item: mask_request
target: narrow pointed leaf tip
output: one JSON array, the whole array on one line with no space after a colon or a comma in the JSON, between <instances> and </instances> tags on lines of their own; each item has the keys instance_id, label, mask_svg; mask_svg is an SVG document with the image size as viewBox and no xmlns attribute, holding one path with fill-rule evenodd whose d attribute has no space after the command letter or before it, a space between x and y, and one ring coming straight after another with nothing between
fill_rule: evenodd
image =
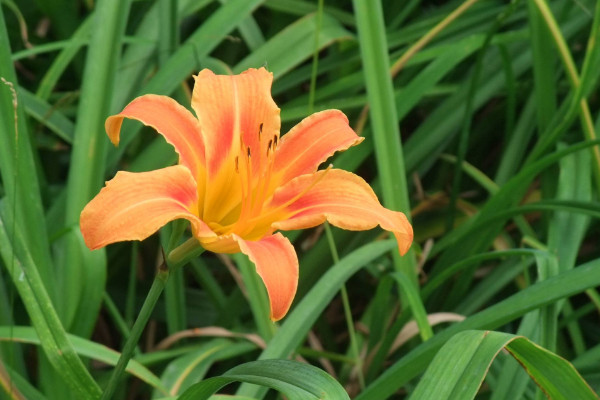
<instances>
[{"instance_id":1,"label":"narrow pointed leaf tip","mask_svg":"<svg viewBox=\"0 0 600 400\"><path fill-rule=\"evenodd\" d=\"M407 252L413 240L413 229L404 214L384 208L369 185L360 177L347 171L332 169L318 170L319 166L335 153L360 143L363 139L352 130L345 115L337 110L328 110L310 115L280 138L280 111L270 94L273 77L265 68L247 70L240 75L222 76L203 69L196 77L191 105L196 115L166 96L147 95L136 98L122 112L107 119L105 126L111 142L118 144L123 118L133 119L152 127L172 145L180 156L178 165L144 173L119 172L83 210L79 223L88 248L96 249L118 241L143 240L171 220L184 218L190 221L193 235L206 250L223 253L244 252L255 265L269 296L272 320L282 319L292 304L298 281L298 260L292 244L276 230L289 230L313 227L327 221L343 229L366 230L378 226L395 234L401 255Z\"/></svg>"}]
</instances>

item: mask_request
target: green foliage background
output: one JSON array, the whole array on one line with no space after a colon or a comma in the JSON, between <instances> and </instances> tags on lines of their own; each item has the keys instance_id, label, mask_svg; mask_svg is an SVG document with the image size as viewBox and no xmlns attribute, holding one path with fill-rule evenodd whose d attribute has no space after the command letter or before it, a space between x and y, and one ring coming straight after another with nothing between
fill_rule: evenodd
<instances>
[{"instance_id":1,"label":"green foliage background","mask_svg":"<svg viewBox=\"0 0 600 400\"><path fill-rule=\"evenodd\" d=\"M142 243L119 243L91 253L81 239L78 222L81 209L118 170L147 171L176 163L176 154L159 136L135 123L125 124L120 148L112 148L103 130L104 120L143 93L170 95L188 107L193 74L205 67L227 75L263 65L274 74L273 96L281 109L282 133L313 111L341 108L365 142L333 158L334 166L356 172L370 182L386 206L412 215L416 241L406 258L397 256L395 243L380 231L348 232L327 227L288 234L301 258L299 292L288 316L278 324L270 323L265 290L245 256L223 257L205 253L171 275L113 398L119 399L198 398L222 387L236 399L277 398L276 388L291 398L422 399L563 399L596 398L600 385L600 204L600 96L600 2L589 0L440 1L314 0L2 0L0 18L0 399L100 399L153 279L172 225ZM328 373L300 364L264 360L290 358L317 366Z\"/></svg>"}]
</instances>

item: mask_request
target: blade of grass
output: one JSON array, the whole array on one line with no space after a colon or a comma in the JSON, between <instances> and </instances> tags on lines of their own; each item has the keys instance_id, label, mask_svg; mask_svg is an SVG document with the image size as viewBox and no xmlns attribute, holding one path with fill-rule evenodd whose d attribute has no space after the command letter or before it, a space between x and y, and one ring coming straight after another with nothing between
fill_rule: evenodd
<instances>
[{"instance_id":1,"label":"blade of grass","mask_svg":"<svg viewBox=\"0 0 600 400\"><path fill-rule=\"evenodd\" d=\"M0 76L4 81L0 82L0 171L3 187L5 206L16 212L15 223L21 227L22 234L40 275L46 284L50 297L55 300L55 283L52 262L47 237L39 232L46 232L46 221L44 215L40 190L39 179L36 168L36 157L27 127L25 115L19 98L20 93L16 91L17 87L16 75L10 56L10 45L4 17L0 6Z\"/></svg>"},{"instance_id":2,"label":"blade of grass","mask_svg":"<svg viewBox=\"0 0 600 400\"><path fill-rule=\"evenodd\" d=\"M116 70L129 9L130 1L108 0L99 3L95 11L92 29L93 33L87 55L80 100L67 186L65 225L69 228L78 226L80 212L101 186L104 180L104 160L107 144L104 134L104 120L108 115ZM93 313L100 305L106 273L106 265L99 263L88 264L85 271L87 278L82 270L82 255L88 252L79 238L79 232L76 227L70 235L66 236L63 244L63 259L60 284L61 300L59 310L67 326L71 326L78 313ZM81 310L80 300L83 294L96 293L97 304L89 304L91 309ZM81 327L83 337L90 333L93 326Z\"/></svg>"},{"instance_id":3,"label":"blade of grass","mask_svg":"<svg viewBox=\"0 0 600 400\"><path fill-rule=\"evenodd\" d=\"M115 365L118 359L119 353L103 345L97 343L71 334L67 334L67 338L71 342L76 353L82 356L103 362L110 365ZM13 341L37 345L41 345L42 341L35 330L30 327L20 326L16 326L12 333L5 327L0 327L0 340ZM157 376L137 361L131 360L127 367L127 372L166 394L166 389L161 383Z\"/></svg>"},{"instance_id":4,"label":"blade of grass","mask_svg":"<svg viewBox=\"0 0 600 400\"><path fill-rule=\"evenodd\" d=\"M239 365L229 370L221 376L213 377L192 386L180 396L180 400L207 400L222 387L232 382L241 381L270 387L279 391L290 399L315 400L349 400L348 395L340 384L328 374L314 366L289 360L260 360Z\"/></svg>"},{"instance_id":5,"label":"blade of grass","mask_svg":"<svg viewBox=\"0 0 600 400\"><path fill-rule=\"evenodd\" d=\"M410 398L415 399L474 399L492 362L503 348L509 351L521 364L535 382L542 388L550 399L597 399L597 396L570 363L552 352L535 344L527 338L501 332L485 331L466 331L455 335L441 348ZM453 369L446 368L451 362Z\"/></svg>"},{"instance_id":6,"label":"blade of grass","mask_svg":"<svg viewBox=\"0 0 600 400\"><path fill-rule=\"evenodd\" d=\"M276 326L271 322L269 313L270 307L265 287L254 266L244 254L237 253L233 257L241 273L242 277L247 293L248 299L257 329L261 337L268 343L276 331Z\"/></svg>"},{"instance_id":7,"label":"blade of grass","mask_svg":"<svg viewBox=\"0 0 600 400\"><path fill-rule=\"evenodd\" d=\"M266 66L269 71L273 72L276 79L280 76L288 72L295 66L313 55L316 28L318 24L318 15L309 15L300 19L270 39L262 46L237 63L233 69L234 73L239 73L252 67ZM319 49L325 48L333 42L352 38L352 34L345 29L338 21L327 15L323 15L318 37ZM296 49L290 53L290 48Z\"/></svg>"},{"instance_id":8,"label":"blade of grass","mask_svg":"<svg viewBox=\"0 0 600 400\"><path fill-rule=\"evenodd\" d=\"M452 326L437 334L430 340L421 344L390 367L358 396L356 400L377 400L387 398L419 374L424 371L441 346L457 333L468 329L495 329L521 316L530 311L583 291L600 284L600 259L596 259L571 270L536 284Z\"/></svg>"},{"instance_id":9,"label":"blade of grass","mask_svg":"<svg viewBox=\"0 0 600 400\"><path fill-rule=\"evenodd\" d=\"M410 218L410 206L405 166L391 79L389 75L389 60L386 41L382 7L380 1L353 0L354 12L357 23L359 43L363 61L364 74L370 110L372 131L379 176L382 184L383 202L390 209L402 211ZM416 261L413 250L408 252L403 258L394 252L394 264L398 270L408 276L411 281L416 282Z\"/></svg>"},{"instance_id":10,"label":"blade of grass","mask_svg":"<svg viewBox=\"0 0 600 400\"><path fill-rule=\"evenodd\" d=\"M339 291L342 284L356 272L368 263L394 248L397 244L392 240L386 240L365 245L349 254L329 269L285 319L284 323L270 342L265 350L260 355L259 359L285 358L300 344L319 316L332 299ZM264 396L264 389L243 384L236 393L239 395L257 398Z\"/></svg>"},{"instance_id":11,"label":"blade of grass","mask_svg":"<svg viewBox=\"0 0 600 400\"><path fill-rule=\"evenodd\" d=\"M470 78L469 87L466 102L464 119L459 136L458 142L456 167L454 169L450 199L446 221L446 231L452 230L455 220L456 205L461 187L462 173L462 166L466 157L471 129L474 98L481 77L483 61L492 39L495 34L501 27L505 21L514 12L517 1L512 1L498 17L490 29L481 48L478 52L473 73Z\"/></svg>"},{"instance_id":12,"label":"blade of grass","mask_svg":"<svg viewBox=\"0 0 600 400\"><path fill-rule=\"evenodd\" d=\"M160 377L165 387L170 388L169 392L172 394L179 394L183 392L192 385L204 379L208 371L216 362L239 356L255 349L255 346L249 343L237 343L221 338L216 338L204 344L197 349L173 360L169 364L165 369L165 373Z\"/></svg>"},{"instance_id":13,"label":"blade of grass","mask_svg":"<svg viewBox=\"0 0 600 400\"><path fill-rule=\"evenodd\" d=\"M62 113L46 102L35 95L22 88L19 88L19 92L21 96L26 112L45 126L68 144L71 144L73 139L74 126L73 122Z\"/></svg>"},{"instance_id":14,"label":"blade of grass","mask_svg":"<svg viewBox=\"0 0 600 400\"><path fill-rule=\"evenodd\" d=\"M411 313L415 320L419 329L419 333L423 342L429 340L434 334L427 318L427 313L416 285L411 281L402 272L397 271L391 274L391 275L397 282L402 292L406 293L406 298L408 299L408 303L405 307L410 308Z\"/></svg>"},{"instance_id":15,"label":"blade of grass","mask_svg":"<svg viewBox=\"0 0 600 400\"><path fill-rule=\"evenodd\" d=\"M308 14L316 12L319 6L313 2L298 0L266 0L264 6L270 9L299 16L304 16ZM353 26L356 24L352 14L337 8L330 6L325 6L325 12L339 20L343 25Z\"/></svg>"},{"instance_id":16,"label":"blade of grass","mask_svg":"<svg viewBox=\"0 0 600 400\"><path fill-rule=\"evenodd\" d=\"M590 140L594 140L597 138L593 124L589 107L587 100L583 96L584 90L574 61L566 43L565 39L551 11L544 0L532 0L540 12L545 23L550 32L558 51L573 92L573 101L576 102L582 128L585 139ZM596 188L600 193L600 148L595 147L590 150L593 156L593 168ZM554 141L561 132L554 131L547 134L547 140L540 141L530 156L530 159L535 159L548 145ZM597 35L597 32L592 32L593 35ZM596 37L592 37L592 43Z\"/></svg>"},{"instance_id":17,"label":"blade of grass","mask_svg":"<svg viewBox=\"0 0 600 400\"><path fill-rule=\"evenodd\" d=\"M600 69L600 4L596 3L593 22L587 45L587 47L581 75L581 86L583 89L583 97L587 98L596 86L600 77L600 73L597 73Z\"/></svg>"},{"instance_id":18,"label":"blade of grass","mask_svg":"<svg viewBox=\"0 0 600 400\"><path fill-rule=\"evenodd\" d=\"M40 340L45 354L57 373L62 377L64 384L68 385L80 398L96 399L100 397L100 389L76 353L70 342L48 295L41 277L18 229L14 230L11 235L14 240L10 239L8 228L12 218L8 219L4 208L0 220L0 250L5 266L10 266L14 259L16 268L7 268L17 289Z\"/></svg>"},{"instance_id":19,"label":"blade of grass","mask_svg":"<svg viewBox=\"0 0 600 400\"><path fill-rule=\"evenodd\" d=\"M159 64L164 64L175 50L179 42L178 11L178 0L158 0L160 22L159 20L158 52Z\"/></svg>"},{"instance_id":20,"label":"blade of grass","mask_svg":"<svg viewBox=\"0 0 600 400\"><path fill-rule=\"evenodd\" d=\"M556 87L555 82L556 70L555 66L556 58L553 52L553 44L549 37L550 33L543 21L542 17L533 0L527 0L527 4L529 19L529 27L531 38L531 45L533 56L534 95L535 99L537 115L538 134L540 135L546 131L556 111Z\"/></svg>"},{"instance_id":21,"label":"blade of grass","mask_svg":"<svg viewBox=\"0 0 600 400\"><path fill-rule=\"evenodd\" d=\"M48 100L59 79L73 59L85 43L85 39L89 36L94 17L93 14L85 19L69 39L69 45L63 48L59 54L54 60L43 77L36 92L36 96L43 100Z\"/></svg>"}]
</instances>

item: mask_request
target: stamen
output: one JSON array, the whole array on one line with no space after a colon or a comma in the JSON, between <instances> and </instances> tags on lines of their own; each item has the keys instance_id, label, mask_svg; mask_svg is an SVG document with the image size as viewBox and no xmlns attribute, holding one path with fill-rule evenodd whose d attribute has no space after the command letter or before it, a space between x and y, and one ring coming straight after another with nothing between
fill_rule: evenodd
<instances>
[{"instance_id":1,"label":"stamen","mask_svg":"<svg viewBox=\"0 0 600 400\"><path fill-rule=\"evenodd\" d=\"M275 135L273 139L274 146L272 147L275 148L276 148L278 143L278 137Z\"/></svg>"},{"instance_id":2,"label":"stamen","mask_svg":"<svg viewBox=\"0 0 600 400\"><path fill-rule=\"evenodd\" d=\"M240 174L239 173L239 156L236 156L235 159L235 169L236 173Z\"/></svg>"},{"instance_id":3,"label":"stamen","mask_svg":"<svg viewBox=\"0 0 600 400\"><path fill-rule=\"evenodd\" d=\"M266 156L269 157L269 155L273 142L272 138L271 140L269 140L266 153Z\"/></svg>"},{"instance_id":4,"label":"stamen","mask_svg":"<svg viewBox=\"0 0 600 400\"><path fill-rule=\"evenodd\" d=\"M239 232L238 235L242 235L247 232L249 232L256 227L259 222L267 220L293 203L309 191L323 179L331 169L331 165L329 167L321 171L322 173L302 191L291 198L284 203L264 213L254 214L251 218L244 220L244 225L245 227L244 232ZM230 229L239 222L224 227L226 231L231 231ZM287 220L291 215L286 217Z\"/></svg>"},{"instance_id":5,"label":"stamen","mask_svg":"<svg viewBox=\"0 0 600 400\"><path fill-rule=\"evenodd\" d=\"M260 141L260 137L263 129L263 123L260 123L259 128L258 134L259 138Z\"/></svg>"},{"instance_id":6,"label":"stamen","mask_svg":"<svg viewBox=\"0 0 600 400\"><path fill-rule=\"evenodd\" d=\"M239 166L242 170L240 174L239 173L241 189L242 193L240 214L238 220L238 222L245 219L250 207L251 207L252 187L250 178L251 172L250 167L251 169L250 156L251 154L249 146L244 153L243 148L244 146L242 142L241 150L239 157L242 157L241 164Z\"/></svg>"}]
</instances>

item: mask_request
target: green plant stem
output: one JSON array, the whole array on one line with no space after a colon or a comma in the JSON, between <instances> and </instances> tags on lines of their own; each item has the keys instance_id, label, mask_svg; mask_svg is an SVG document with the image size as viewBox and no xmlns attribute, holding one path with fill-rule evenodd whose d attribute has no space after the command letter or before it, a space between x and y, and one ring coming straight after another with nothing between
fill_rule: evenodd
<instances>
[{"instance_id":1,"label":"green plant stem","mask_svg":"<svg viewBox=\"0 0 600 400\"><path fill-rule=\"evenodd\" d=\"M201 246L199 242L196 238L192 237L185 242L169 252L167 259L168 259L168 264L172 267L184 264L191 259L196 257L200 255L204 250Z\"/></svg>"},{"instance_id":2,"label":"green plant stem","mask_svg":"<svg viewBox=\"0 0 600 400\"><path fill-rule=\"evenodd\" d=\"M130 330L124 318L121 316L118 308L106 290L103 296L103 300L104 306L110 316L115 324L117 329L123 337L130 337ZM140 353L139 349L135 349L136 355Z\"/></svg>"},{"instance_id":3,"label":"green plant stem","mask_svg":"<svg viewBox=\"0 0 600 400\"><path fill-rule=\"evenodd\" d=\"M342 284L341 288L341 292L343 307L351 344L354 359L357 370L357 374L361 390L365 388L365 382L363 372L363 365L358 348L352 315L350 307L348 293L345 284ZM326 221L324 225L327 238L334 264L339 263L339 257L336 246L330 226Z\"/></svg>"},{"instance_id":4,"label":"green plant stem","mask_svg":"<svg viewBox=\"0 0 600 400\"><path fill-rule=\"evenodd\" d=\"M131 333L126 342L120 357L114 370L111 376L107 386L103 393L101 400L107 400L111 399L116 389L127 364L133 355L134 350L155 306L165 286L169 276L169 269L165 261L158 269L153 283L136 320L132 328Z\"/></svg>"}]
</instances>

